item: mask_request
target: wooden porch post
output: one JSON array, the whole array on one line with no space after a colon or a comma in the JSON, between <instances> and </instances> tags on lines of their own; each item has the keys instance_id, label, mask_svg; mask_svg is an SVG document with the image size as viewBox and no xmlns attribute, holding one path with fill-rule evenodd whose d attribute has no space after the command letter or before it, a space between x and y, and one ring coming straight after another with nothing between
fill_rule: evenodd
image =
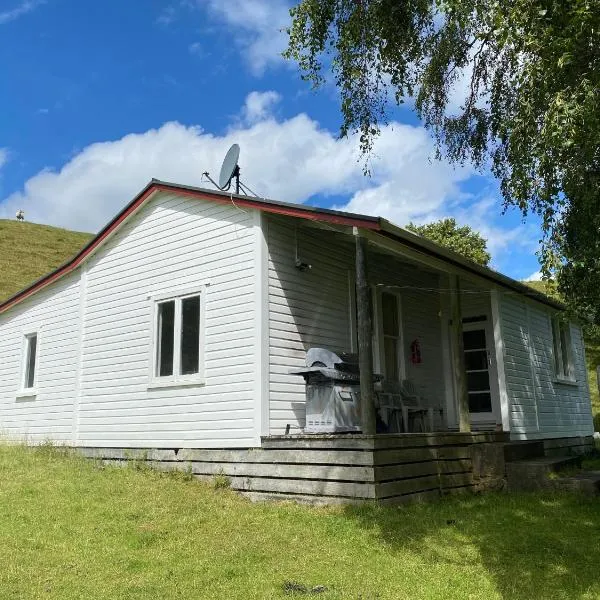
<instances>
[{"instance_id":1,"label":"wooden porch post","mask_svg":"<svg viewBox=\"0 0 600 600\"><path fill-rule=\"evenodd\" d=\"M451 330L450 341L452 347L453 369L457 399L459 420L459 431L464 432L471 432L468 391L467 387L462 325L462 317L459 276L455 275L450 275Z\"/></svg>"},{"instance_id":2,"label":"wooden porch post","mask_svg":"<svg viewBox=\"0 0 600 600\"><path fill-rule=\"evenodd\" d=\"M361 399L360 405L362 434L374 435L376 431L375 404L375 396L373 380L372 322L371 307L369 300L370 291L368 282L367 265L367 241L359 235L358 228L354 228L356 255L356 278L357 320L358 345Z\"/></svg>"}]
</instances>

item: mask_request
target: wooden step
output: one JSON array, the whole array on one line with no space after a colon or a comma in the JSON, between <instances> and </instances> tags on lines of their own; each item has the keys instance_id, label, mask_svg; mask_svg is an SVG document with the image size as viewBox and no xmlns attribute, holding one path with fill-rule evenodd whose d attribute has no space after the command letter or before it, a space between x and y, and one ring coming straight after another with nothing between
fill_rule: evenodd
<instances>
[{"instance_id":1,"label":"wooden step","mask_svg":"<svg viewBox=\"0 0 600 600\"><path fill-rule=\"evenodd\" d=\"M544 442L541 440L534 440L532 441L512 441L504 444L504 457L506 462L511 462L544 456Z\"/></svg>"},{"instance_id":2,"label":"wooden step","mask_svg":"<svg viewBox=\"0 0 600 600\"><path fill-rule=\"evenodd\" d=\"M600 471L584 471L575 475L567 477L560 477L553 481L556 488L561 490L577 492L591 496L600 496Z\"/></svg>"},{"instance_id":3,"label":"wooden step","mask_svg":"<svg viewBox=\"0 0 600 600\"><path fill-rule=\"evenodd\" d=\"M551 475L571 468L575 469L581 466L582 457L578 456L554 456L552 457L540 457L523 460L514 461L506 463L507 486L510 491L531 491L543 489L552 489L556 487Z\"/></svg>"}]
</instances>

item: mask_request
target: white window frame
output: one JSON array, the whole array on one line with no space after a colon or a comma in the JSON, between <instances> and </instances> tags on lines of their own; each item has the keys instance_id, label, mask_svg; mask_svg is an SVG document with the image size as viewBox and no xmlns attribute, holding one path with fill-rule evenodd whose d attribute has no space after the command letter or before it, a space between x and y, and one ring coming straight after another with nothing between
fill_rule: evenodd
<instances>
[{"instance_id":1,"label":"white window frame","mask_svg":"<svg viewBox=\"0 0 600 600\"><path fill-rule=\"evenodd\" d=\"M23 332L21 358L20 382L19 389L16 395L18 399L36 396L38 392L37 386L38 382L39 372L40 342L40 333L39 329L31 329ZM30 339L35 336L36 338L36 345L33 384L31 387L27 387L27 374L30 343Z\"/></svg>"},{"instance_id":2,"label":"white window frame","mask_svg":"<svg viewBox=\"0 0 600 600\"><path fill-rule=\"evenodd\" d=\"M373 318L375 325L374 329L375 333L375 344L377 351L376 361L378 373L382 373L387 380L388 375L385 365L385 353L383 325L382 295L385 293L396 297L397 302L399 330L398 343L398 361L399 359L398 371L399 381L406 380L406 362L404 338L404 326L401 294L392 288L385 286L377 286L374 301L374 313Z\"/></svg>"},{"instance_id":3,"label":"white window frame","mask_svg":"<svg viewBox=\"0 0 600 600\"><path fill-rule=\"evenodd\" d=\"M167 293L152 295L148 297L151 302L151 330L149 368L149 380L148 389L155 388L205 385L205 343L206 339L205 324L206 289L209 284L205 283L196 287L177 290ZM200 303L199 369L197 374L184 375L179 373L181 365L181 330L182 304L183 300L199 296ZM173 373L169 376L157 376L158 338L158 326L159 305L173 300L175 304L174 325Z\"/></svg>"},{"instance_id":4,"label":"white window frame","mask_svg":"<svg viewBox=\"0 0 600 600\"><path fill-rule=\"evenodd\" d=\"M562 320L558 317L551 317L550 320L552 340L553 368L556 382L576 383L575 370L575 359L570 328L570 323ZM566 352L563 346L561 333L561 329L565 332ZM564 365L563 354L567 355L568 364Z\"/></svg>"}]
</instances>

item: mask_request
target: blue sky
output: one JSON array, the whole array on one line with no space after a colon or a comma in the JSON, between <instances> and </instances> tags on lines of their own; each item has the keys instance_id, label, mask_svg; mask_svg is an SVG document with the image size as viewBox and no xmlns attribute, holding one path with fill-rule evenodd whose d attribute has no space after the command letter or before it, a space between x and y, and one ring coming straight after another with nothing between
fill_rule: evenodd
<instances>
[{"instance_id":1,"label":"blue sky","mask_svg":"<svg viewBox=\"0 0 600 600\"><path fill-rule=\"evenodd\" d=\"M286 40L281 30L288 23L287 0L191 0L131 2L112 0L96 3L79 0L0 0L0 218L13 218L17 208L24 208L28 220L88 231L98 230L153 177L194 185L206 185L201 172L217 174L222 157L231 143L240 143L242 176L260 196L381 215L401 225L451 216L480 230L489 240L494 267L514 277L525 278L538 270L535 254L540 233L535 219L523 221L514 210L504 216L495 181L468 168L457 169L433 159L431 139L408 108L394 111L394 121L384 128L371 161L372 178L364 178L356 138L338 140L339 103L333 86L314 93L301 81L294 66L279 57ZM461 100L460 84L455 91L457 105Z\"/></svg>"}]
</instances>

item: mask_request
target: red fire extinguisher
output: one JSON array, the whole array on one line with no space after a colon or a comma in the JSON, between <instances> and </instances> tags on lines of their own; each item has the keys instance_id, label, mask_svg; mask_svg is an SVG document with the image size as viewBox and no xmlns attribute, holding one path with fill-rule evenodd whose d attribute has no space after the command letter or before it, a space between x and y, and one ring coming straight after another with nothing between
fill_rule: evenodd
<instances>
[{"instance_id":1,"label":"red fire extinguisher","mask_svg":"<svg viewBox=\"0 0 600 600\"><path fill-rule=\"evenodd\" d=\"M410 346L411 360L411 364L421 364L422 362L420 343L418 339L416 339L411 342Z\"/></svg>"}]
</instances>

